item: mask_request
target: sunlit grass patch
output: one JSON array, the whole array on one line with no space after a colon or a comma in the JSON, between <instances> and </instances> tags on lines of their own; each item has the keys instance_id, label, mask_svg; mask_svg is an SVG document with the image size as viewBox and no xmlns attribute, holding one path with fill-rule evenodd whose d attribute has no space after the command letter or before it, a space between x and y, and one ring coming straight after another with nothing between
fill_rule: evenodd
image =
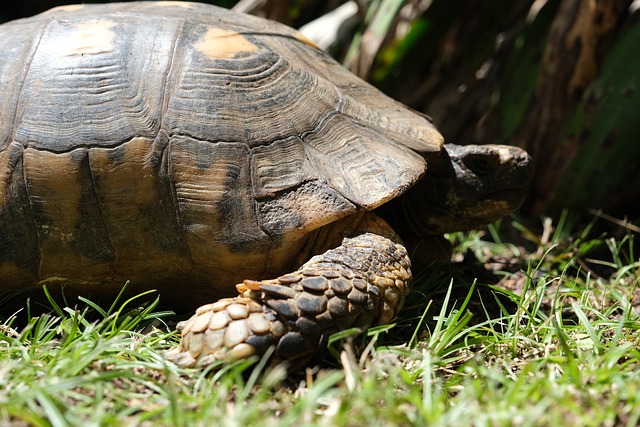
<instances>
[{"instance_id":1,"label":"sunlit grass patch","mask_svg":"<svg viewBox=\"0 0 640 427\"><path fill-rule=\"evenodd\" d=\"M67 307L49 298L50 313L36 315L27 313L25 322L9 318L0 326L0 425L361 425L636 425L640 420L640 322L637 293L639 265L631 233L614 238L584 229L573 232L566 217L556 224L546 221L538 233L519 223L498 222L483 232L460 233L450 237L458 249L450 266L416 266L416 283L403 313L391 326L376 327L360 338L346 332L333 338L325 360L305 371L287 374L281 367L271 367L264 361L220 366L208 370L182 369L164 360L163 353L177 343L177 336L165 323L171 313L160 311L153 293L126 300L121 296L106 309L84 299L85 309Z\"/></svg>"}]
</instances>

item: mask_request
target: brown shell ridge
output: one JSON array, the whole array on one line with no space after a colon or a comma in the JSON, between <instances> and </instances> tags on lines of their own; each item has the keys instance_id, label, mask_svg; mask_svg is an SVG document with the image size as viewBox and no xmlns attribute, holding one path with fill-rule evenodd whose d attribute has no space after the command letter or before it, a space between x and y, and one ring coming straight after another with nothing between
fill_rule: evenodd
<instances>
[{"instance_id":1,"label":"brown shell ridge","mask_svg":"<svg viewBox=\"0 0 640 427\"><path fill-rule=\"evenodd\" d=\"M24 187L24 195L26 199L30 215L27 216L31 219L32 232L31 236L35 237L37 249L35 256L37 259L37 268L34 272L36 279L40 281L40 268L42 261L42 243L39 235L37 231L38 227L38 223L36 219L34 206L32 196L30 193L25 170L25 147L21 145L19 157L21 176L19 177ZM12 144L20 145L19 143L15 142Z\"/></svg>"},{"instance_id":2,"label":"brown shell ridge","mask_svg":"<svg viewBox=\"0 0 640 427\"><path fill-rule=\"evenodd\" d=\"M156 150L156 157L159 161L158 170L159 174L170 181L169 174L169 159L168 152L169 142L171 137L162 127L154 142L154 146L160 147L159 155ZM184 243L183 246L187 254L189 260L193 260L193 256L191 251L191 247L187 244L185 225L181 219L178 204L178 198L175 186L171 182L168 186L168 190L170 195L173 215L175 219L176 224L181 231L180 235ZM194 267L193 263L189 269L189 274L191 273Z\"/></svg>"},{"instance_id":3,"label":"brown shell ridge","mask_svg":"<svg viewBox=\"0 0 640 427\"><path fill-rule=\"evenodd\" d=\"M97 207L101 227L105 230L104 236L105 242L111 250L109 252L113 254L113 258L111 262L107 263L109 268L110 275L108 277L112 279L116 277L117 273L115 270L118 260L117 248L108 229L108 223L105 214L106 212L102 204L100 189L96 179L96 176L89 159L91 148L82 148L85 150L87 166L91 182L90 188Z\"/></svg>"},{"instance_id":4,"label":"brown shell ridge","mask_svg":"<svg viewBox=\"0 0 640 427\"><path fill-rule=\"evenodd\" d=\"M394 138L394 142L419 153L424 152L433 152L439 150L444 142L442 137L428 121L424 118L409 112L405 107L398 105L396 109L387 108L384 112L391 113L400 113L394 115L386 114L382 114L372 108L368 105L358 101L350 95L343 93L343 101L340 106L340 112L350 117L354 120L366 126L371 126L389 133L404 137L401 141L398 137ZM421 126L417 126L419 121L424 121ZM424 132L419 132L415 129L421 129Z\"/></svg>"},{"instance_id":5,"label":"brown shell ridge","mask_svg":"<svg viewBox=\"0 0 640 427\"><path fill-rule=\"evenodd\" d=\"M182 68L176 60L177 55L178 43L183 33L186 20L182 19L180 23L179 28L174 36L172 41L171 52L169 58L168 65L165 72L162 77L163 81L161 86L165 89L160 92L160 105L161 105L159 121L159 135L162 133L168 133L164 130L166 129L165 119L169 105L173 92L173 90L170 77L177 74L179 75L179 70Z\"/></svg>"},{"instance_id":6,"label":"brown shell ridge","mask_svg":"<svg viewBox=\"0 0 640 427\"><path fill-rule=\"evenodd\" d=\"M255 44L260 46L262 49L259 53L251 56L231 59L220 58L217 61L228 64L239 61L257 59L256 64L250 68L246 65L253 65L245 63L242 68L233 69L235 68L220 66L216 68L217 63L212 63L205 74L212 74L208 71L213 71L220 75L229 77L237 82L250 83L259 81L261 85L251 87L252 90L261 89L267 89L269 85L277 84L279 79L285 75L286 72L276 73L271 70L287 70L290 64L280 56L271 51L268 47L264 45L257 39L251 38L251 41L255 41ZM277 76L273 81L265 83L263 79L272 75ZM219 86L223 88L224 84Z\"/></svg>"},{"instance_id":7,"label":"brown shell ridge","mask_svg":"<svg viewBox=\"0 0 640 427\"><path fill-rule=\"evenodd\" d=\"M42 26L37 38L37 42L31 44L30 50L27 61L25 61L25 65L20 76L20 82L19 86L15 92L16 96L16 100L14 110L12 124L12 131L7 137L6 141L0 141L0 150L5 148L5 142L9 145L11 142L16 140L16 133L18 129L18 124L22 120L18 120L20 105L21 105L23 88L27 80L27 76L32 64L34 58L49 24Z\"/></svg>"},{"instance_id":8,"label":"brown shell ridge","mask_svg":"<svg viewBox=\"0 0 640 427\"><path fill-rule=\"evenodd\" d=\"M184 71L172 81L172 91L166 95L170 97L163 119L163 127L170 133L186 133L205 140L206 135L215 135L218 140L234 140L243 139L247 141L273 140L274 136L272 129L262 124L266 117L277 119L276 104L286 105L293 95L284 90L274 91L273 87L292 86L281 84L281 78L289 76L287 64L270 50L261 49L257 54L233 59L210 60L196 51L192 53L185 53L185 61L181 61ZM183 40L179 43L178 50L188 41ZM193 95L201 95L194 99Z\"/></svg>"},{"instance_id":9,"label":"brown shell ridge","mask_svg":"<svg viewBox=\"0 0 640 427\"><path fill-rule=\"evenodd\" d=\"M369 121L341 112L344 98L336 87L326 80L303 72L307 75L309 91L317 95L305 103L295 102L285 108L295 117L296 106L321 112L312 123L293 125L299 129L299 135L287 136L278 135L273 140L273 135L266 140L252 143L252 155L261 147L270 147L269 157L275 158L275 145L288 139L298 139L305 153L300 152L283 161L299 158L300 164L298 169L305 172L305 176L300 176L289 185L283 185L275 191L266 190L257 183L253 186L257 189L257 197L272 196L282 190L286 190L314 178L323 177L325 182L353 204L368 209L372 209L403 192L417 181L424 174L425 164L421 156L407 148L392 132L384 128L367 126ZM283 176L280 172L270 176Z\"/></svg>"},{"instance_id":10,"label":"brown shell ridge","mask_svg":"<svg viewBox=\"0 0 640 427\"><path fill-rule=\"evenodd\" d=\"M6 149L0 151L0 158L2 169L0 173L0 237L3 240L5 235L9 236L9 240L1 242L0 251L0 271L8 269L10 278L12 269L19 276L23 276L30 283L37 279L41 253L40 246L36 233L37 227L33 212L33 207L27 190L23 159L24 147L13 141ZM19 217L21 222L17 223L12 222L13 216ZM20 237L12 240L11 235Z\"/></svg>"},{"instance_id":11,"label":"brown shell ridge","mask_svg":"<svg viewBox=\"0 0 640 427\"><path fill-rule=\"evenodd\" d=\"M314 166L320 171L320 176L324 176L330 186L356 205L368 210L373 209L405 191L421 177L425 169L425 163L422 157L404 147L380 132L363 126L349 117L335 112L327 117L323 126L312 132L306 133L303 138L309 158L313 159Z\"/></svg>"},{"instance_id":12,"label":"brown shell ridge","mask_svg":"<svg viewBox=\"0 0 640 427\"><path fill-rule=\"evenodd\" d=\"M334 60L299 43L291 44L292 51L286 55L293 55L321 78L334 83L341 97L340 103L337 109L342 113L367 126L394 132L406 138L396 142L420 153L427 152L439 151L444 143L443 138L434 126L425 118L411 111L401 104L391 99L376 88L356 77ZM374 109L385 111L382 115Z\"/></svg>"},{"instance_id":13,"label":"brown shell ridge","mask_svg":"<svg viewBox=\"0 0 640 427\"><path fill-rule=\"evenodd\" d=\"M275 140L252 148L252 174L256 198L277 197L296 189L303 184L311 182L323 182L339 193L353 204L368 209L372 209L403 192L417 181L424 171L424 160L418 155L407 149L387 135L366 129L363 125L343 115L338 110L329 110L315 125L313 129L305 131L299 136L292 136ZM255 165L258 161L256 156L265 157L271 164L265 174ZM395 155L393 160L382 161L375 155L390 149ZM278 146L289 145L285 152ZM334 129L335 121L342 125ZM364 134L368 138L359 138ZM264 151L267 155L260 155Z\"/></svg>"},{"instance_id":14,"label":"brown shell ridge","mask_svg":"<svg viewBox=\"0 0 640 427\"><path fill-rule=\"evenodd\" d=\"M76 31L85 31L90 21L74 15L69 21L49 19L41 42L32 59L35 71L26 73L19 108L25 112L16 122L15 140L41 141L46 140L62 149L78 141L96 141L97 145L140 135L154 137L158 131L158 120L162 106L161 96L164 88L162 78L168 71L169 50L175 47L175 30L182 21L175 19L161 25L155 20L152 25L143 28L134 26L130 20L117 23L111 20L117 15L107 14L103 17L104 28L98 27L84 45L64 47L67 39L75 41ZM155 37L157 41L152 49L146 51L139 49L145 37ZM41 98L47 99L51 105L67 105L65 109L48 108L38 104ZM120 55L121 49L127 49L136 54ZM121 112L117 115L107 114L114 109ZM83 55L83 49L96 49ZM107 40L100 39L109 36Z\"/></svg>"}]
</instances>

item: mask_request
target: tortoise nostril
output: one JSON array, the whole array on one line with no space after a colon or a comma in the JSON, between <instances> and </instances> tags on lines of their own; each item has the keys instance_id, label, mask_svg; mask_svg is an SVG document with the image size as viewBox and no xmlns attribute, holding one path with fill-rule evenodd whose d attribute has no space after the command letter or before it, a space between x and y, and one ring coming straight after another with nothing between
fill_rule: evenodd
<instances>
[{"instance_id":1,"label":"tortoise nostril","mask_svg":"<svg viewBox=\"0 0 640 427\"><path fill-rule=\"evenodd\" d=\"M466 156L463 160L463 162L467 168L477 175L484 176L492 174L496 171L499 161L491 156L483 155L472 155Z\"/></svg>"}]
</instances>

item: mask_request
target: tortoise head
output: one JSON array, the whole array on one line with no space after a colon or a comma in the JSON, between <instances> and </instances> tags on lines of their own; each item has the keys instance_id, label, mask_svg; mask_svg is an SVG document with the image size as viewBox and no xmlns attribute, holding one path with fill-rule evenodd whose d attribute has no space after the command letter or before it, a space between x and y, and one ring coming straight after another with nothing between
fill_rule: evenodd
<instances>
[{"instance_id":1,"label":"tortoise head","mask_svg":"<svg viewBox=\"0 0 640 427\"><path fill-rule=\"evenodd\" d=\"M391 209L396 211L391 223L401 235L431 236L454 231L468 230L481 227L507 215L519 208L525 198L532 175L532 162L528 153L518 147L499 145L472 145L460 146L446 143L445 148L433 158L427 158L427 171L424 177L412 188L395 202Z\"/></svg>"}]
</instances>

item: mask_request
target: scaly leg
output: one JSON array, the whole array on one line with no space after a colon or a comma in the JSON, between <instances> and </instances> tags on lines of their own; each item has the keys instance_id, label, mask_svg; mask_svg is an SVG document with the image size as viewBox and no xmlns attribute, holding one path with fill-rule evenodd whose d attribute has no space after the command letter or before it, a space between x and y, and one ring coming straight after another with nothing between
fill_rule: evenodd
<instances>
[{"instance_id":1,"label":"scaly leg","mask_svg":"<svg viewBox=\"0 0 640 427\"><path fill-rule=\"evenodd\" d=\"M288 361L294 364L304 363L324 346L329 336L338 331L355 327L365 330L374 325L389 323L402 307L411 278L410 263L407 252L400 240L385 222L369 212L353 237L345 237L340 246L313 257L297 271L271 280L255 281L247 280L237 286L241 296L221 300L198 308L195 315L178 326L183 336L179 347L167 353L168 358L183 367L205 366L219 360L235 360L263 354L271 347L275 348L274 359Z\"/></svg>"}]
</instances>

